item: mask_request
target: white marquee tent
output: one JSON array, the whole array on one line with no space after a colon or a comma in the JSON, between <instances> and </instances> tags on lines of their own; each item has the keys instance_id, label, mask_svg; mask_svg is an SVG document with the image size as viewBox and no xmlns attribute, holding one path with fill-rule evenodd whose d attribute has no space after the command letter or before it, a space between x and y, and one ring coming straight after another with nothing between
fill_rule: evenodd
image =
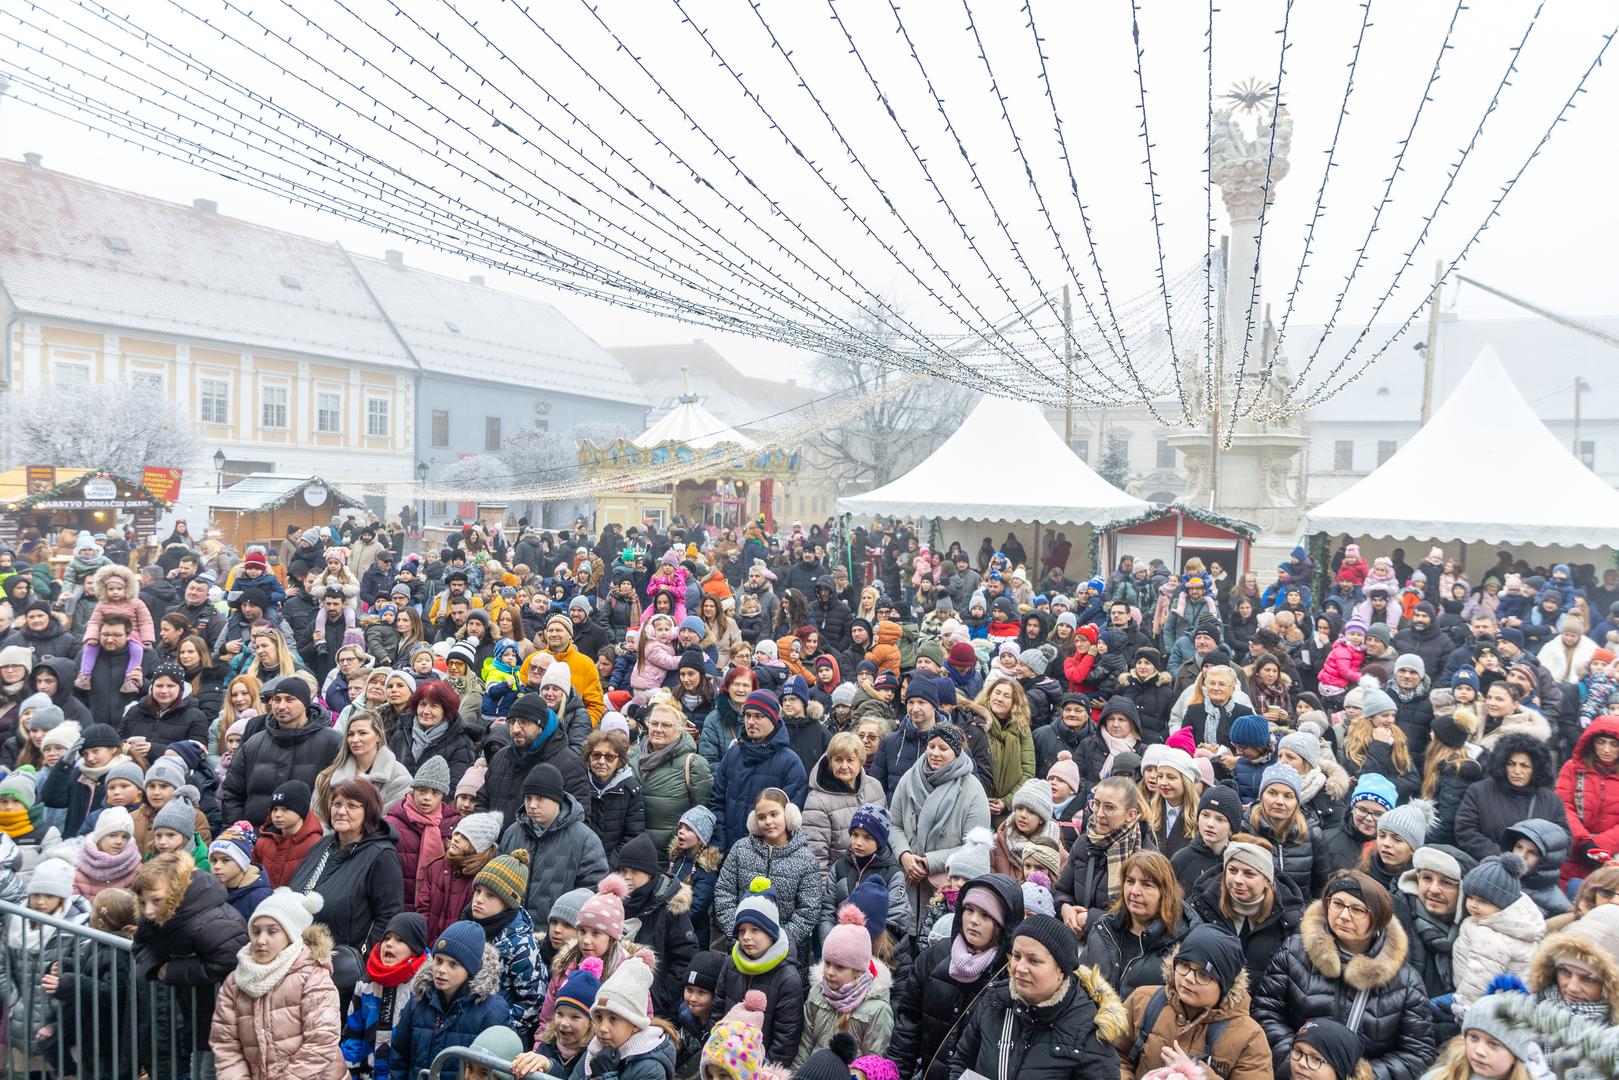
<instances>
[{"instance_id":1,"label":"white marquee tent","mask_svg":"<svg viewBox=\"0 0 1619 1080\"><path fill-rule=\"evenodd\" d=\"M1427 423L1386 462L1350 488L1306 514L1305 531L1364 537L1505 545L1602 548L1619 544L1619 492L1582 464L1539 420L1509 377L1496 353L1487 346Z\"/></svg>"},{"instance_id":2,"label":"white marquee tent","mask_svg":"<svg viewBox=\"0 0 1619 1080\"><path fill-rule=\"evenodd\" d=\"M1115 488L1089 468L1061 439L1035 404L986 396L937 450L905 475L871 492L838 499L839 509L853 514L929 518L949 521L1060 526L1103 526L1147 512L1151 505ZM1015 454L1003 450L1015 445Z\"/></svg>"}]
</instances>

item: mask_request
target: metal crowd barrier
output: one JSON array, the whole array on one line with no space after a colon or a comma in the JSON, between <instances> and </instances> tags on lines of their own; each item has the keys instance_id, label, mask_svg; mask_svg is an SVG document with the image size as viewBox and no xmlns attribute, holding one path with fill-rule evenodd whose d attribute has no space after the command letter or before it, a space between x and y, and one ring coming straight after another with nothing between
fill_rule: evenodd
<instances>
[{"instance_id":1,"label":"metal crowd barrier","mask_svg":"<svg viewBox=\"0 0 1619 1080\"><path fill-rule=\"evenodd\" d=\"M213 1064L207 1041L212 1017L195 988L178 989L139 977L129 940L6 902L0 902L0 984L4 990L4 1080L50 1080L59 1076L85 1080L212 1080ZM47 976L55 977L54 993L44 989Z\"/></svg>"},{"instance_id":2,"label":"metal crowd barrier","mask_svg":"<svg viewBox=\"0 0 1619 1080\"><path fill-rule=\"evenodd\" d=\"M447 1047L435 1056L428 1068L420 1071L412 1080L438 1080L445 1066L454 1061L482 1066L490 1071L491 1077L497 1073L511 1075L511 1061L468 1047ZM559 1078L546 1073L529 1073L522 1080L561 1080Z\"/></svg>"}]
</instances>

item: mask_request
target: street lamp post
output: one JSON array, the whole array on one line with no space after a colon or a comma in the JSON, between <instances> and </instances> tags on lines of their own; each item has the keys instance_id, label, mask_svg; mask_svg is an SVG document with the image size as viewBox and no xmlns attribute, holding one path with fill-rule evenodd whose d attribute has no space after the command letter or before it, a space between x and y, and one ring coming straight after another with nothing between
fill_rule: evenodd
<instances>
[{"instance_id":1,"label":"street lamp post","mask_svg":"<svg viewBox=\"0 0 1619 1080\"><path fill-rule=\"evenodd\" d=\"M222 491L223 475L224 468L226 461L226 455L222 449L217 449L212 459L216 474L216 494Z\"/></svg>"},{"instance_id":2,"label":"street lamp post","mask_svg":"<svg viewBox=\"0 0 1619 1080\"><path fill-rule=\"evenodd\" d=\"M415 469L415 473L419 488L418 493L418 507L417 530L420 535L425 535L425 483L429 473L429 465L424 461L419 461Z\"/></svg>"}]
</instances>

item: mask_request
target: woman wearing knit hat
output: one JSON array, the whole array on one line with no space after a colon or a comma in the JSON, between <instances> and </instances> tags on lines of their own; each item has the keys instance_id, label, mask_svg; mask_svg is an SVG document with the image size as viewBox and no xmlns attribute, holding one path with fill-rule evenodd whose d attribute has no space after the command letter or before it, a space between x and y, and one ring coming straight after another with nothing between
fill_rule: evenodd
<instances>
[{"instance_id":1,"label":"woman wearing knit hat","mask_svg":"<svg viewBox=\"0 0 1619 1080\"><path fill-rule=\"evenodd\" d=\"M1260 796L1249 812L1247 823L1248 831L1267 840L1280 855L1281 869L1304 896L1318 895L1332 869L1329 852L1320 828L1306 817L1301 805L1302 778L1292 766L1279 762L1264 769L1260 785Z\"/></svg>"},{"instance_id":2,"label":"woman wearing knit hat","mask_svg":"<svg viewBox=\"0 0 1619 1080\"><path fill-rule=\"evenodd\" d=\"M1293 767L1300 777L1299 803L1304 816L1324 832L1336 825L1347 810L1347 796L1353 784L1347 772L1334 757L1331 746L1321 735L1320 730L1312 727L1291 732L1280 739L1277 745L1277 761ZM1325 717L1321 716L1320 725L1325 726Z\"/></svg>"},{"instance_id":3,"label":"woman wearing knit hat","mask_svg":"<svg viewBox=\"0 0 1619 1080\"><path fill-rule=\"evenodd\" d=\"M1164 747L1160 752L1154 784L1145 792L1143 818L1153 836L1157 849L1168 858L1187 845L1197 834L1196 812L1205 789L1204 780L1191 753L1179 747Z\"/></svg>"},{"instance_id":4,"label":"woman wearing knit hat","mask_svg":"<svg viewBox=\"0 0 1619 1080\"><path fill-rule=\"evenodd\" d=\"M1121 1067L1137 1076L1156 1076L1159 1069L1175 1080L1212 1075L1231 1080L1260 1080L1272 1076L1271 1052L1262 1027L1250 1017L1249 978L1240 941L1221 927L1202 925L1190 931L1161 961L1161 971L1154 985L1142 985L1130 992L1123 1003L1129 1029L1113 1043L1121 1056Z\"/></svg>"},{"instance_id":5,"label":"woman wearing knit hat","mask_svg":"<svg viewBox=\"0 0 1619 1080\"><path fill-rule=\"evenodd\" d=\"M1206 872L1194 886L1187 903L1204 923L1223 928L1240 940L1250 978L1257 984L1274 956L1297 929L1306 901L1287 875L1279 873L1274 850L1269 841L1248 833L1237 832L1223 845L1217 872Z\"/></svg>"},{"instance_id":6,"label":"woman wearing knit hat","mask_svg":"<svg viewBox=\"0 0 1619 1080\"><path fill-rule=\"evenodd\" d=\"M989 984L1002 978L1015 927L1024 919L1023 891L1005 875L983 873L968 880L961 890L949 936L925 947L912 967L910 975L898 983L894 995L896 1021L894 1035L887 1056L898 1065L902 1076L930 1080L942 1080L950 1074L951 1049L967 1014Z\"/></svg>"},{"instance_id":7,"label":"woman wearing knit hat","mask_svg":"<svg viewBox=\"0 0 1619 1080\"><path fill-rule=\"evenodd\" d=\"M61 832L66 836L77 835L90 812L104 804L106 797L104 781L110 770L130 759L122 752L123 740L112 725L96 723L83 728L78 747L78 759L69 766L65 757L38 786L38 801L47 807L66 810Z\"/></svg>"},{"instance_id":8,"label":"woman wearing knit hat","mask_svg":"<svg viewBox=\"0 0 1619 1080\"><path fill-rule=\"evenodd\" d=\"M953 1076L969 1069L991 1080L1043 1077L1110 1076L1120 1067L1115 1044L1128 1031L1128 1020L1119 997L1093 967L1075 966L1080 942L1072 930L1055 917L1027 915L1014 932L1007 966L1008 978L991 984L963 1025L950 1059Z\"/></svg>"},{"instance_id":9,"label":"woman wearing knit hat","mask_svg":"<svg viewBox=\"0 0 1619 1080\"><path fill-rule=\"evenodd\" d=\"M615 1075L620 1080L666 1080L673 1073L677 1049L663 1022L655 1023L650 1018L650 993L657 959L650 950L641 949L627 959L602 983L591 1009L595 1035L585 1052L586 1069L595 1076Z\"/></svg>"},{"instance_id":10,"label":"woman wearing knit hat","mask_svg":"<svg viewBox=\"0 0 1619 1080\"><path fill-rule=\"evenodd\" d=\"M450 1047L469 1046L487 1027L508 1023L509 1007L498 991L499 961L493 946L487 944L482 929L472 921L455 922L433 941L431 958L411 980L409 998L395 1027L389 1050L389 1076L414 1077L428 1068L439 1053ZM437 1080L454 1080L458 1066L452 1061L444 1066Z\"/></svg>"},{"instance_id":11,"label":"woman wearing knit hat","mask_svg":"<svg viewBox=\"0 0 1619 1080\"><path fill-rule=\"evenodd\" d=\"M851 1035L861 1053L881 1053L888 1048L895 1022L890 997L893 976L887 964L872 955L872 941L863 913L854 905L846 905L838 912L838 921L823 943L822 962L810 970L810 989L804 1005L804 1032L793 1067L802 1067L814 1052L830 1047L835 1034Z\"/></svg>"},{"instance_id":12,"label":"woman wearing knit hat","mask_svg":"<svg viewBox=\"0 0 1619 1080\"><path fill-rule=\"evenodd\" d=\"M1252 1012L1270 1038L1276 1070L1285 1074L1297 1029L1310 1019L1330 1018L1360 1032L1366 1042L1366 1057L1378 1076L1400 1080L1416 1080L1435 1054L1430 1005L1419 974L1406 963L1409 949L1405 930L1394 916L1393 904L1384 888L1363 873L1345 870L1332 875L1322 897L1307 908L1298 933L1278 952L1260 981Z\"/></svg>"},{"instance_id":13,"label":"woman wearing knit hat","mask_svg":"<svg viewBox=\"0 0 1619 1080\"><path fill-rule=\"evenodd\" d=\"M1457 1014L1486 993L1493 978L1502 973L1527 976L1537 946L1546 936L1545 919L1531 897L1522 890L1521 881L1526 869L1523 860L1511 852L1485 860L1466 874L1462 885L1466 917L1459 928L1452 951L1452 968L1455 979L1454 1008Z\"/></svg>"},{"instance_id":14,"label":"woman wearing knit hat","mask_svg":"<svg viewBox=\"0 0 1619 1080\"><path fill-rule=\"evenodd\" d=\"M541 1025L550 1019L563 983L585 959L593 957L603 962L603 977L610 976L620 963L634 951L634 942L625 939L624 899L631 890L628 882L619 874L610 873L598 884L597 889L581 906L577 918L575 939L559 950L549 969L549 979L539 1016Z\"/></svg>"},{"instance_id":15,"label":"woman wearing knit hat","mask_svg":"<svg viewBox=\"0 0 1619 1080\"><path fill-rule=\"evenodd\" d=\"M1518 822L1535 818L1545 819L1566 830L1569 824L1564 804L1556 792L1557 773L1551 749L1545 741L1516 731L1502 737L1489 754L1485 777L1468 787L1455 814L1456 845L1481 860L1500 851L1506 830Z\"/></svg>"},{"instance_id":16,"label":"woman wearing knit hat","mask_svg":"<svg viewBox=\"0 0 1619 1080\"><path fill-rule=\"evenodd\" d=\"M1375 841L1379 820L1399 802L1400 795L1392 781L1379 773L1373 772L1358 777L1349 797L1349 810L1340 820L1339 825L1326 833L1326 842L1334 869L1349 869L1358 866L1364 848Z\"/></svg>"},{"instance_id":17,"label":"woman wearing knit hat","mask_svg":"<svg viewBox=\"0 0 1619 1080\"><path fill-rule=\"evenodd\" d=\"M260 903L248 925L248 945L241 950L235 971L226 978L216 1002L209 1039L220 1076L262 1080L340 1080L348 1073L338 1049L342 1024L338 994L331 975L332 938L326 927L313 921L322 904L320 894L300 894L282 887Z\"/></svg>"},{"instance_id":18,"label":"woman wearing knit hat","mask_svg":"<svg viewBox=\"0 0 1619 1080\"><path fill-rule=\"evenodd\" d=\"M967 843L967 836L976 829L990 830L989 800L975 773L974 761L966 751L966 737L952 724L938 724L929 731L924 754L901 777L889 805L892 827L890 839L910 887L910 907L919 920L924 916L933 890L945 882L948 860ZM920 920L914 931L921 934Z\"/></svg>"},{"instance_id":19,"label":"woman wearing knit hat","mask_svg":"<svg viewBox=\"0 0 1619 1080\"><path fill-rule=\"evenodd\" d=\"M509 854L498 856L486 863L476 876L464 916L481 927L500 960L499 992L511 1008L510 1026L529 1041L538 1023L545 985L545 967L541 957L532 919L522 903L528 884L527 853L523 848Z\"/></svg>"}]
</instances>

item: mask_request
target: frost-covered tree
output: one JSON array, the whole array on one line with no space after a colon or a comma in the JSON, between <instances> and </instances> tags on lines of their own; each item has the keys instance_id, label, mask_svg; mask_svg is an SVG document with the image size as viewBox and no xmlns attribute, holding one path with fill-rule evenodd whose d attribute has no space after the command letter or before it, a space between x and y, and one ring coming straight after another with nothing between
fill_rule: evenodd
<instances>
[{"instance_id":1,"label":"frost-covered tree","mask_svg":"<svg viewBox=\"0 0 1619 1080\"><path fill-rule=\"evenodd\" d=\"M458 460L445 465L440 475L440 482L497 490L565 483L579 477L578 448L581 441L588 440L599 445L630 434L622 425L602 423L579 424L564 433L532 428L522 429L505 438L500 450Z\"/></svg>"},{"instance_id":2,"label":"frost-covered tree","mask_svg":"<svg viewBox=\"0 0 1619 1080\"><path fill-rule=\"evenodd\" d=\"M143 466L187 467L201 456L201 444L184 409L155 388L122 384L100 386L52 384L34 392L7 396L2 403L8 465L38 464L98 467L137 478Z\"/></svg>"}]
</instances>

